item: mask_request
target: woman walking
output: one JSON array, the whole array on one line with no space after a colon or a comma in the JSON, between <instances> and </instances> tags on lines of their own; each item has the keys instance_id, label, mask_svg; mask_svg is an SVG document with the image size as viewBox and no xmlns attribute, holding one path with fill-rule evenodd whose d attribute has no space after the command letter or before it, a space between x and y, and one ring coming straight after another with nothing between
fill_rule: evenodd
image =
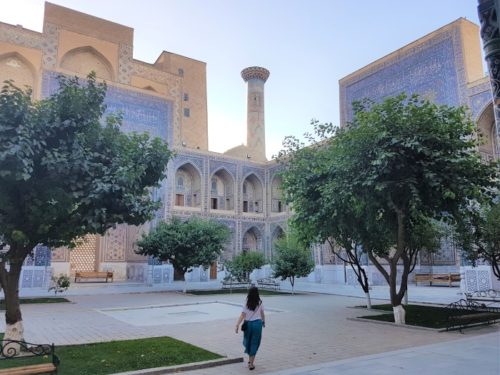
<instances>
[{"instance_id":1,"label":"woman walking","mask_svg":"<svg viewBox=\"0 0 500 375\"><path fill-rule=\"evenodd\" d=\"M243 344L245 349L245 353L249 355L248 367L250 371L255 369L254 363L256 354L260 345L262 333L262 328L265 327L265 319L264 308L257 287L251 287L248 292L246 304L244 306L241 314L236 325L235 333L238 333L239 326L243 320L244 322L241 330L244 331Z\"/></svg>"}]
</instances>

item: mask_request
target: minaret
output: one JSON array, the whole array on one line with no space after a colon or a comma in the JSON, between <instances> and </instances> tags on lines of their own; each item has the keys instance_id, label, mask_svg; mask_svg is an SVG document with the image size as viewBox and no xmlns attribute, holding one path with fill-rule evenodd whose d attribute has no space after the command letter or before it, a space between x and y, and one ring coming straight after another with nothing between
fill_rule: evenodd
<instances>
[{"instance_id":1,"label":"minaret","mask_svg":"<svg viewBox=\"0 0 500 375\"><path fill-rule=\"evenodd\" d=\"M260 67L249 67L241 71L241 76L248 85L247 110L247 145L250 153L247 157L257 161L266 161L265 138L265 124L264 101L264 85L270 74L267 69Z\"/></svg>"}]
</instances>

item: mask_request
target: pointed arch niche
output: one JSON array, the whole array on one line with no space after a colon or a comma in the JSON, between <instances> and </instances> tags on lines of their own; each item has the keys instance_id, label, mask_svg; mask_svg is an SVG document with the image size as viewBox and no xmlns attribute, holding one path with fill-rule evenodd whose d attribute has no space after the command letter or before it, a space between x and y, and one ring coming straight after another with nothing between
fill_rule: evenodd
<instances>
[{"instance_id":1,"label":"pointed arch niche","mask_svg":"<svg viewBox=\"0 0 500 375\"><path fill-rule=\"evenodd\" d=\"M213 174L211 178L209 183L210 199L210 210L234 210L234 179L223 167Z\"/></svg>"},{"instance_id":2,"label":"pointed arch niche","mask_svg":"<svg viewBox=\"0 0 500 375\"><path fill-rule=\"evenodd\" d=\"M285 206L283 200L283 196L281 188L282 184L282 179L279 175L275 175L272 180L271 189L271 213L280 213L285 211Z\"/></svg>"},{"instance_id":3,"label":"pointed arch niche","mask_svg":"<svg viewBox=\"0 0 500 375\"><path fill-rule=\"evenodd\" d=\"M277 226L274 230L271 237L271 258L272 260L275 254L275 247L276 241L284 237L285 235L285 233L281 226Z\"/></svg>"},{"instance_id":4,"label":"pointed arch niche","mask_svg":"<svg viewBox=\"0 0 500 375\"><path fill-rule=\"evenodd\" d=\"M6 80L13 80L14 85L24 90L27 86L35 90L36 87L35 82L36 75L34 66L24 57L20 54L16 52L12 52L0 55L0 87L3 86L3 82Z\"/></svg>"},{"instance_id":5,"label":"pointed arch niche","mask_svg":"<svg viewBox=\"0 0 500 375\"><path fill-rule=\"evenodd\" d=\"M177 206L200 208L202 199L201 194L201 176L198 170L190 163L185 163L176 170L175 177L175 194L174 205Z\"/></svg>"},{"instance_id":6,"label":"pointed arch niche","mask_svg":"<svg viewBox=\"0 0 500 375\"><path fill-rule=\"evenodd\" d=\"M248 175L243 182L242 189L242 212L259 213L263 213L263 187L261 182L254 173Z\"/></svg>"},{"instance_id":7,"label":"pointed arch niche","mask_svg":"<svg viewBox=\"0 0 500 375\"><path fill-rule=\"evenodd\" d=\"M113 81L114 79L113 68L110 62L101 53L91 46L86 46L73 49L67 52L61 59L60 67L66 70L78 73L86 77L91 71L95 71L98 78Z\"/></svg>"},{"instance_id":8,"label":"pointed arch niche","mask_svg":"<svg viewBox=\"0 0 500 375\"><path fill-rule=\"evenodd\" d=\"M242 249L245 253L245 251L257 251L262 252L263 248L262 239L262 235L258 228L252 227L246 231L243 236L242 243Z\"/></svg>"},{"instance_id":9,"label":"pointed arch niche","mask_svg":"<svg viewBox=\"0 0 500 375\"><path fill-rule=\"evenodd\" d=\"M478 132L479 132L481 136L479 150L482 159L486 161L495 160L498 156L496 155L497 143L496 129L495 124L493 103L488 104L479 117L477 123Z\"/></svg>"}]
</instances>

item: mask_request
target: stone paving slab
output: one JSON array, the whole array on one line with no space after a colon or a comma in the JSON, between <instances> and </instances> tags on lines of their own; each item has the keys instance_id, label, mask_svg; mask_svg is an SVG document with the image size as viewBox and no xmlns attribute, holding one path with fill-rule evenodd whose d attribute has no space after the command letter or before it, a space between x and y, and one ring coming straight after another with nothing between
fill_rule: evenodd
<instances>
[{"instance_id":1,"label":"stone paving slab","mask_svg":"<svg viewBox=\"0 0 500 375\"><path fill-rule=\"evenodd\" d=\"M290 369L266 374L267 375L329 375L333 374L348 375L371 374L394 374L417 375L425 374L434 375L449 374L460 375L483 374L500 374L500 332L465 338L454 341L423 346L407 349L360 357L294 369Z\"/></svg>"},{"instance_id":2,"label":"stone paving slab","mask_svg":"<svg viewBox=\"0 0 500 375\"><path fill-rule=\"evenodd\" d=\"M347 308L365 303L361 289L349 286L299 283L296 288L312 292L293 295L263 296L265 308L283 311L268 316L262 344L256 360L257 369L252 374L259 374L363 356L443 342L453 341L464 337L457 332L442 333L414 330L403 327L390 327L347 320L361 315L359 309ZM22 305L26 340L33 342L44 342L62 345L163 336L173 337L230 358L240 357L243 351L241 334L235 335L234 329L239 313L232 317L224 317L207 322L196 322L172 324L156 324L148 326L134 326L96 311L103 309L157 305L185 304L212 301L219 299L240 305L244 304L245 294L196 296L165 290L172 288L182 289L185 283L175 283L162 288L133 285L96 285L77 288L64 296L74 302L69 304ZM410 287L410 301L447 304L460 298L458 288L430 287ZM190 371L189 374L203 375L248 374L245 364L234 364L212 369ZM388 287L373 287L372 292L373 303L386 303L388 298ZM467 336L477 336L497 330L499 325L466 330ZM205 289L221 287L217 282L202 283ZM0 330L4 328L3 319L0 323ZM287 289L284 282L281 289Z\"/></svg>"}]
</instances>

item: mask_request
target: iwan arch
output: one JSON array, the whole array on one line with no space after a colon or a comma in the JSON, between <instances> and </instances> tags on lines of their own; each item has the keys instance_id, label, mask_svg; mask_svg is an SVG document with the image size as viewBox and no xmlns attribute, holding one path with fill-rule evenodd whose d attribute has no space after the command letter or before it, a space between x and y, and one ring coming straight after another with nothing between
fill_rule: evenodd
<instances>
[{"instance_id":1,"label":"iwan arch","mask_svg":"<svg viewBox=\"0 0 500 375\"><path fill-rule=\"evenodd\" d=\"M164 203L155 220L164 220L173 215L184 217L195 215L220 221L231 229L231 237L222 258L226 259L245 250L262 252L268 257L272 257L275 240L285 233L289 212L283 201L280 189L279 165L265 157L264 88L269 73L265 68L253 67L242 70L242 76L248 86L247 109L247 145L233 148L222 154L208 151L206 63L164 51L153 64L133 59L133 29L46 2L42 34L16 26L0 23L0 81L13 78L18 86L31 86L35 98L47 97L56 87L56 75L61 74L84 76L91 70L108 83L107 105L110 111L123 111L125 131L146 131L167 141L178 155L168 166L168 179L154 193ZM419 93L441 104L467 105L486 139L480 150L485 159L496 158L497 141L489 80L483 73L478 26L464 19L459 19L362 68L340 80L341 124L352 117L351 101L367 97L377 100L402 92ZM89 236L85 244L70 252L65 249L37 249L34 259L29 259L24 268L21 285L26 287L43 286L52 274L91 270L114 270L115 279L152 283L170 282L174 276L170 270L134 253L134 242L151 224L147 224L140 228L122 225L102 236ZM424 272L463 272L463 288L479 289L492 286L493 281L487 267L473 270L467 267L461 259L452 239L444 240L442 250L432 258L422 255L417 267ZM357 283L346 267L323 245L314 248L316 270L309 276L310 281L329 283ZM197 270L190 277L194 280L206 280L217 277L217 273ZM369 267L369 277L374 285L383 282L377 271Z\"/></svg>"}]
</instances>

